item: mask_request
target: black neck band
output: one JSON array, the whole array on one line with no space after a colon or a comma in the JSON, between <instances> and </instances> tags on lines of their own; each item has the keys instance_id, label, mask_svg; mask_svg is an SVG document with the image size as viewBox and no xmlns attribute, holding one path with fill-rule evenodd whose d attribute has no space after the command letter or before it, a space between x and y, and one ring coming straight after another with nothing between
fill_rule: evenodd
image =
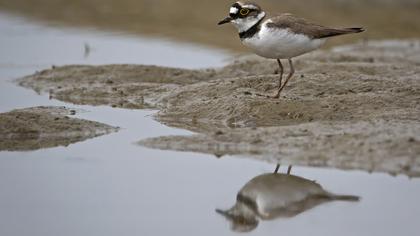
<instances>
[{"instance_id":1,"label":"black neck band","mask_svg":"<svg viewBox=\"0 0 420 236\"><path fill-rule=\"evenodd\" d=\"M254 25L246 31L242 32L239 33L240 38L243 39L253 37L260 29L261 23L265 17L265 16L262 18Z\"/></svg>"}]
</instances>

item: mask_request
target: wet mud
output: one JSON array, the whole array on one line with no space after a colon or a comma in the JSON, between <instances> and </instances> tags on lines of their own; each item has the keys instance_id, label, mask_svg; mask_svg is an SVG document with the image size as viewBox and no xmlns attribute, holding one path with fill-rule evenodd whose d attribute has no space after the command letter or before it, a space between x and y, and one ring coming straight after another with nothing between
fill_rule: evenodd
<instances>
[{"instance_id":1,"label":"wet mud","mask_svg":"<svg viewBox=\"0 0 420 236\"><path fill-rule=\"evenodd\" d=\"M400 41L378 41L337 47L327 51L316 52L295 60L296 74L284 91L280 99L270 99L265 96L275 94L278 76L274 74L276 62L251 56L243 57L222 68L198 70L191 70L135 65L77 66L55 67L21 79L19 84L42 93L49 93L52 98L77 104L105 105L129 108L155 108L160 110L155 118L169 126L187 129L196 133L192 136L159 137L140 141L141 145L162 149L211 153L219 157L225 155L238 155L261 159L269 162L308 166L317 166L420 176L420 42L415 40Z\"/></svg>"},{"instance_id":2,"label":"wet mud","mask_svg":"<svg viewBox=\"0 0 420 236\"><path fill-rule=\"evenodd\" d=\"M69 117L77 112L63 107L33 107L31 108L19 109L0 114L0 151L27 151L60 146L65 146L91 138L107 134L112 132L116 132L119 128L96 122Z\"/></svg>"}]
</instances>

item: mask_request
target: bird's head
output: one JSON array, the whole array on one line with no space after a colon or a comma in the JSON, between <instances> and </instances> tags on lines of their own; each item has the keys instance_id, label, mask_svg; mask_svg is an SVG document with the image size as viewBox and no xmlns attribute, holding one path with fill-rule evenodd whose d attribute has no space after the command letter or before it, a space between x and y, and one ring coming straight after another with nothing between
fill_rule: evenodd
<instances>
[{"instance_id":1,"label":"bird's head","mask_svg":"<svg viewBox=\"0 0 420 236\"><path fill-rule=\"evenodd\" d=\"M231 224L231 229L236 232L249 232L253 230L257 227L259 222L255 213L250 207L243 203L239 202L238 202L230 209L226 210L216 209L216 212L225 217Z\"/></svg>"},{"instance_id":2,"label":"bird's head","mask_svg":"<svg viewBox=\"0 0 420 236\"><path fill-rule=\"evenodd\" d=\"M245 1L237 1L230 7L229 12L229 16L224 19L217 24L220 25L227 23L231 23L238 29L239 33L245 32L256 24L265 17L266 13L256 3Z\"/></svg>"}]
</instances>

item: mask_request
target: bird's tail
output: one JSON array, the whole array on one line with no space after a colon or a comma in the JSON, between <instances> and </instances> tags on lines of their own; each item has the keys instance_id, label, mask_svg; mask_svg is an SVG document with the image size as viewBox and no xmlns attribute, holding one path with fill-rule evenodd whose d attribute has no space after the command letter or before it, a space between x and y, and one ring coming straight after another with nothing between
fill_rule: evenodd
<instances>
[{"instance_id":1,"label":"bird's tail","mask_svg":"<svg viewBox=\"0 0 420 236\"><path fill-rule=\"evenodd\" d=\"M365 31L365 29L361 27L355 27L351 28L346 28L338 29L330 28L326 28L321 31L321 33L318 38L325 38L337 36L347 34L356 33L360 33Z\"/></svg>"},{"instance_id":2,"label":"bird's tail","mask_svg":"<svg viewBox=\"0 0 420 236\"><path fill-rule=\"evenodd\" d=\"M339 195L331 194L330 197L333 201L334 200L349 201L356 202L360 200L360 197L359 196L349 195Z\"/></svg>"},{"instance_id":3,"label":"bird's tail","mask_svg":"<svg viewBox=\"0 0 420 236\"><path fill-rule=\"evenodd\" d=\"M361 27L355 27L351 28L346 28L342 29L343 33L360 33L365 31L365 29Z\"/></svg>"}]
</instances>

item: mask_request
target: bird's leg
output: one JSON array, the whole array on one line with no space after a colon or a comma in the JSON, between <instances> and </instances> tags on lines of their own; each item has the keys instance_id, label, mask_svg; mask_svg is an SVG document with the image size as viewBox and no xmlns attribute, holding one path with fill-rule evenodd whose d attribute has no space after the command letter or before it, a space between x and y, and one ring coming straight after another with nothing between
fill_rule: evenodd
<instances>
[{"instance_id":1,"label":"bird's leg","mask_svg":"<svg viewBox=\"0 0 420 236\"><path fill-rule=\"evenodd\" d=\"M277 59L277 60L279 67L279 75L280 73L279 78L279 82L278 89L282 88L281 87L283 74L284 73L284 69L280 59Z\"/></svg>"},{"instance_id":2,"label":"bird's leg","mask_svg":"<svg viewBox=\"0 0 420 236\"><path fill-rule=\"evenodd\" d=\"M290 79L293 75L295 71L293 65L293 63L291 59L288 59L288 60L290 67L290 74L289 72L287 79L286 77L286 81L283 84L278 90L277 94L271 98L279 98L280 96L281 91L282 91L287 84Z\"/></svg>"},{"instance_id":3,"label":"bird's leg","mask_svg":"<svg viewBox=\"0 0 420 236\"><path fill-rule=\"evenodd\" d=\"M278 173L279 167L280 169L280 164L277 164L275 169L274 173Z\"/></svg>"},{"instance_id":4,"label":"bird's leg","mask_svg":"<svg viewBox=\"0 0 420 236\"><path fill-rule=\"evenodd\" d=\"M292 165L289 165L287 172L288 175L290 175L292 167Z\"/></svg>"}]
</instances>

